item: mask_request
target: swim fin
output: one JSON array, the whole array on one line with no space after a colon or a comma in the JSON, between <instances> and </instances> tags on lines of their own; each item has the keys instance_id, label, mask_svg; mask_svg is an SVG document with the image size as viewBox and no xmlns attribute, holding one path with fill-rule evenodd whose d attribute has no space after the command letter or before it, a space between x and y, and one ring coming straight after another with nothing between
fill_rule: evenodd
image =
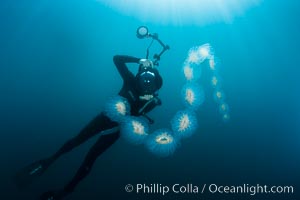
<instances>
[{"instance_id":1,"label":"swim fin","mask_svg":"<svg viewBox=\"0 0 300 200\"><path fill-rule=\"evenodd\" d=\"M52 159L43 159L45 160L40 160L29 165L22 169L18 172L16 174L14 177L14 180L17 186L21 189L27 186L33 182L37 177L41 176L50 165L52 163Z\"/></svg>"}]
</instances>

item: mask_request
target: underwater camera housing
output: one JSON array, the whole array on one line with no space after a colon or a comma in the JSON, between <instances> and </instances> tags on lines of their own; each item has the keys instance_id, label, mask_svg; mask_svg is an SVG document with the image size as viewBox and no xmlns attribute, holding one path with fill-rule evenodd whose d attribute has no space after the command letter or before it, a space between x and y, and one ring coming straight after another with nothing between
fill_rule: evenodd
<instances>
[{"instance_id":1,"label":"underwater camera housing","mask_svg":"<svg viewBox=\"0 0 300 200\"><path fill-rule=\"evenodd\" d=\"M169 45L164 44L159 38L157 33L152 33L154 34L149 33L148 28L145 26L141 26L137 28L136 34L139 39L150 38L152 38L152 40L148 47L147 48L146 55L146 59L148 59L149 55L149 50L152 45L154 41L157 41L162 47L163 48L161 52L157 54L154 54L153 58L154 58L153 64L157 66L159 65L159 61L161 57L164 52L170 49Z\"/></svg>"}]
</instances>

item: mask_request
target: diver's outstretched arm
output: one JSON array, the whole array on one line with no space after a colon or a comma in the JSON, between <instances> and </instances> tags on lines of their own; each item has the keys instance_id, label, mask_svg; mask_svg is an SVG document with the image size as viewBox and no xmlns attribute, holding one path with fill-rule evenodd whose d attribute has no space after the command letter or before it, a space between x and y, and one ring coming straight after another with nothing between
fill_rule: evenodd
<instances>
[{"instance_id":1,"label":"diver's outstretched arm","mask_svg":"<svg viewBox=\"0 0 300 200\"><path fill-rule=\"evenodd\" d=\"M126 67L126 63L139 63L140 59L135 57L123 55L115 55L113 58L114 63L116 66L118 70L124 81L129 80L135 76L129 71L127 65Z\"/></svg>"}]
</instances>

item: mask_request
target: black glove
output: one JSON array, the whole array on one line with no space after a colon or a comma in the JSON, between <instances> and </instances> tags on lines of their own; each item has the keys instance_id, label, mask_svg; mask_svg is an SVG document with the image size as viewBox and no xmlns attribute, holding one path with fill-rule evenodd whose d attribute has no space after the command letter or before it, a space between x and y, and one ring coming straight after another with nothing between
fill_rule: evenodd
<instances>
[{"instance_id":1,"label":"black glove","mask_svg":"<svg viewBox=\"0 0 300 200\"><path fill-rule=\"evenodd\" d=\"M155 101L156 105L161 105L162 103L162 101L157 97L156 96Z\"/></svg>"}]
</instances>

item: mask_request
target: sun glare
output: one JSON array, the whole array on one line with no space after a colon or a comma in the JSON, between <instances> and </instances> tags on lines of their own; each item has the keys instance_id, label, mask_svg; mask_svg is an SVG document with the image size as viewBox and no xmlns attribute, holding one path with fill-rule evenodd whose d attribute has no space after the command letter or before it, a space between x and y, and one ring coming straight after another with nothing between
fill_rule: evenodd
<instances>
[{"instance_id":1,"label":"sun glare","mask_svg":"<svg viewBox=\"0 0 300 200\"><path fill-rule=\"evenodd\" d=\"M172 24L177 25L194 24L201 25L219 21L231 22L234 17L241 15L248 9L259 4L263 0L96 0L112 8L116 9L127 15L133 16L144 22L151 22L163 24Z\"/></svg>"}]
</instances>

